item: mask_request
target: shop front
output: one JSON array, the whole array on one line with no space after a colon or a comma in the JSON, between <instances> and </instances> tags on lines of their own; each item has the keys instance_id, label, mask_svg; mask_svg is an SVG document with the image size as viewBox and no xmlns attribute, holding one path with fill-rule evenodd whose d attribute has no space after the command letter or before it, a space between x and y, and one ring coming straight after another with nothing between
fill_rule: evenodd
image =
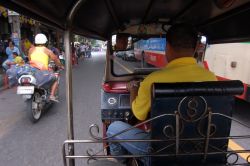
<instances>
[{"instance_id":1,"label":"shop front","mask_svg":"<svg viewBox=\"0 0 250 166\"><path fill-rule=\"evenodd\" d=\"M1 6L0 7L0 65L7 57L5 53L5 48L6 48L8 44L8 40L10 39L11 29L10 24L8 22L8 13L7 9ZM1 68L1 65L0 66Z\"/></svg>"}]
</instances>

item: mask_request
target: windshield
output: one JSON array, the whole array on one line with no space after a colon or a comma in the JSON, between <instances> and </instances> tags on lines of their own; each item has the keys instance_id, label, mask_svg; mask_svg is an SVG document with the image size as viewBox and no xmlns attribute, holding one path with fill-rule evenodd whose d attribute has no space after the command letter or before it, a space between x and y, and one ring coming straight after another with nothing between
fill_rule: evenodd
<instances>
[{"instance_id":1,"label":"windshield","mask_svg":"<svg viewBox=\"0 0 250 166\"><path fill-rule=\"evenodd\" d=\"M166 55L165 57L166 45L166 39L164 38L149 38L151 39L143 40L139 40L133 43L133 44L130 50L124 51L118 51L114 53L113 64L113 72L116 76L117 75L142 74L145 75L150 73L163 67L167 64Z\"/></svg>"}]
</instances>

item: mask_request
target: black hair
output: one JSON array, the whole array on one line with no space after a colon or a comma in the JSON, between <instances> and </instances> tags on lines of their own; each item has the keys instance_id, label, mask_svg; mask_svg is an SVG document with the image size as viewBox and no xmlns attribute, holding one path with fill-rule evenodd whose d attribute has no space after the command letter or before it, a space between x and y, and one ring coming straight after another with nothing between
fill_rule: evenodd
<instances>
[{"instance_id":1,"label":"black hair","mask_svg":"<svg viewBox=\"0 0 250 166\"><path fill-rule=\"evenodd\" d=\"M11 43L13 43L11 44L15 46L15 44L13 40L9 40L8 42L8 44Z\"/></svg>"},{"instance_id":2,"label":"black hair","mask_svg":"<svg viewBox=\"0 0 250 166\"><path fill-rule=\"evenodd\" d=\"M17 52L13 52L12 54L18 56L18 53Z\"/></svg>"},{"instance_id":3,"label":"black hair","mask_svg":"<svg viewBox=\"0 0 250 166\"><path fill-rule=\"evenodd\" d=\"M197 42L198 38L198 34L196 29L195 28L195 27L190 24L184 23L179 23L172 26L171 27L168 31L166 37L168 43L175 49L195 49Z\"/></svg>"}]
</instances>

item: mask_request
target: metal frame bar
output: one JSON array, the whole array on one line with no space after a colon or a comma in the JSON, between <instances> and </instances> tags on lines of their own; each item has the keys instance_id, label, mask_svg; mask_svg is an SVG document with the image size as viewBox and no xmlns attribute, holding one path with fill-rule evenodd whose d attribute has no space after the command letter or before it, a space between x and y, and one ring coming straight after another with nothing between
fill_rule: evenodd
<instances>
[{"instance_id":1,"label":"metal frame bar","mask_svg":"<svg viewBox=\"0 0 250 166\"><path fill-rule=\"evenodd\" d=\"M170 154L146 154L128 155L76 155L78 156L65 155L65 159L68 158L133 158L150 157L166 157L175 156L177 155L173 153L173 154L168 153ZM222 152L224 151L218 152L208 152L207 155L223 154L240 153L248 153L250 152L250 148L249 150L242 150L230 151ZM184 154L180 153L176 156L187 156L188 155L193 156L200 155L204 155L204 153L190 153ZM66 144L63 146L66 147ZM125 142L129 142L128 140ZM136 142L138 142L137 140Z\"/></svg>"},{"instance_id":2,"label":"metal frame bar","mask_svg":"<svg viewBox=\"0 0 250 166\"><path fill-rule=\"evenodd\" d=\"M73 94L72 87L72 60L71 55L72 49L71 51L72 32L72 25L75 15L80 7L86 0L78 0L73 6L70 10L67 16L65 27L64 40L65 47L66 61L66 92L67 110L68 114L67 117L68 121L67 130L67 136L69 140L74 140L74 136L73 119L73 102L72 98ZM70 155L74 155L74 144L69 144L68 149L68 151ZM72 166L76 165L75 164L75 160L74 159L70 159L69 161L69 165ZM64 163L66 162L64 159Z\"/></svg>"},{"instance_id":3,"label":"metal frame bar","mask_svg":"<svg viewBox=\"0 0 250 166\"><path fill-rule=\"evenodd\" d=\"M78 143L97 143L110 142L114 143L129 142L171 142L176 140L174 139L130 139L126 140L122 139L111 139L109 140L67 140L63 143L65 144ZM232 139L236 140L250 139L250 135L245 135L247 136L238 136L220 137L215 137L209 139L211 140L219 140ZM204 141L204 138L202 137L198 138L186 138L178 139L181 141ZM250 148L249 150L246 151L250 151Z\"/></svg>"},{"instance_id":4,"label":"metal frame bar","mask_svg":"<svg viewBox=\"0 0 250 166\"><path fill-rule=\"evenodd\" d=\"M211 110L209 110L208 115L207 130L205 142L204 155L204 161L206 161L208 152L209 144L209 140L210 136L211 126L212 114Z\"/></svg>"},{"instance_id":5,"label":"metal frame bar","mask_svg":"<svg viewBox=\"0 0 250 166\"><path fill-rule=\"evenodd\" d=\"M179 138L180 130L179 132L180 128L180 120L179 122L180 118L180 117L177 111L175 112L176 122L176 157L179 153L179 145L180 141Z\"/></svg>"},{"instance_id":6,"label":"metal frame bar","mask_svg":"<svg viewBox=\"0 0 250 166\"><path fill-rule=\"evenodd\" d=\"M68 112L67 117L68 121L67 126L67 136L69 140L73 140L74 138L73 118L73 112L72 93L72 67L71 48L70 43L71 39L71 32L70 30L66 30L64 33L65 50L66 56L66 93L67 111ZM70 144L68 149L69 153L69 154L74 155L74 145L72 144ZM70 166L74 166L75 165L74 160L71 160L71 162Z\"/></svg>"},{"instance_id":7,"label":"metal frame bar","mask_svg":"<svg viewBox=\"0 0 250 166\"><path fill-rule=\"evenodd\" d=\"M91 132L94 131L91 129L95 128L97 132L98 135L99 133L99 126L95 124L90 125L89 128L89 133L92 138L96 140L107 140L114 137L124 133L135 128L161 118L169 116L176 117L176 114L164 114L157 116L144 121L133 126L125 130L121 131L116 134L109 137L99 137ZM211 113L211 117L214 116L220 116L231 120L238 123L239 124L245 127L250 129L250 126L247 125L234 118L228 116L223 114L217 113ZM243 139L250 138L250 135L243 135L241 136L230 136L226 137L227 139ZM198 138L184 139L180 139L179 137L179 141L192 140L204 140L204 138ZM226 139L224 137L213 137L208 139L213 140ZM166 141L172 141L176 139L174 139L169 139ZM181 117L179 114L179 121ZM204 117L207 115L203 115ZM158 140L157 140L155 141L160 141ZM144 141L145 143L145 140Z\"/></svg>"},{"instance_id":8,"label":"metal frame bar","mask_svg":"<svg viewBox=\"0 0 250 166\"><path fill-rule=\"evenodd\" d=\"M73 6L70 10L67 16L67 21L68 27L72 26L72 25L75 15L80 7L83 6L81 5L87 1L88 0L78 0Z\"/></svg>"},{"instance_id":9,"label":"metal frame bar","mask_svg":"<svg viewBox=\"0 0 250 166\"><path fill-rule=\"evenodd\" d=\"M203 155L205 164L207 156L223 154L227 155L227 158L230 158L230 156L235 155L239 158L238 154L243 153L250 153L250 149L244 150L234 150L236 151L229 150L215 149L215 151L209 152L208 149L209 147L213 148L213 146L209 145L209 141L212 140L243 139L242 140L246 139L250 139L250 135L233 136L221 137L211 137L210 128L212 121L211 121L213 116L220 116L229 119L238 123L245 127L250 128L250 127L233 118L223 114L217 113L213 113L208 109L207 115L203 116L208 118L208 128L205 137L193 138L179 138L179 128L180 120L184 120L180 116L177 111L173 114L164 114L150 119L135 126L144 124L154 120L158 120L164 116L175 116L176 122L176 138L160 139L149 139L145 140L145 139L141 140L135 139L124 140L116 139L108 139L121 134L122 134L134 128L134 126L129 129L124 130L117 134L110 137L100 138L90 133L90 135L94 140L68 140L64 142L62 151L63 155L64 166L68 165L67 164L67 159L70 160L76 159L83 158L90 160L95 160L99 158L130 158L153 157L167 157L190 156L199 156ZM90 144L94 144L98 143L102 144L103 142L110 143L134 142L159 142L157 143L166 142L176 141L176 153L168 153L168 152L160 154L152 152L154 153L149 152L148 154L122 155L112 156L108 156L104 154L99 154L104 150L99 150L95 152L90 149L86 150L86 155L71 155L66 153L66 148L71 144L83 144L81 143ZM204 141L204 151L191 153L187 152L178 152L180 142L184 142L186 141ZM249 160L244 163L239 163L242 162L237 159L235 162L231 163L228 162L229 165L245 165L250 164ZM98 133L98 125L90 125L96 127ZM250 158L250 155L247 157ZM91 133L91 128L90 131Z\"/></svg>"},{"instance_id":10,"label":"metal frame bar","mask_svg":"<svg viewBox=\"0 0 250 166\"><path fill-rule=\"evenodd\" d=\"M90 160L95 160L99 158L108 158L112 157L117 158L130 158L153 157L160 157L196 156L203 156L203 162L205 163L208 156L213 155L225 154L227 161L229 165L243 165L250 164L249 160L250 156L248 156L247 163L239 163L238 158L239 153L250 153L250 149L244 150L229 151L221 147L216 147L208 143L213 140L243 139L250 139L250 135L233 136L219 137L213 137L210 131L213 116L219 116L234 121L247 128L250 128L249 126L232 117L219 113L212 113L212 109L206 106L204 111L207 114L203 114L196 118L189 121L190 123L194 123L201 119L208 119L207 126L206 134L203 136L201 133L200 137L190 138L180 138L179 136L182 131L180 131L180 124L187 120L180 115L180 109L179 105L177 111L173 114L162 114L147 120L128 129L122 131L116 134L109 137L98 137L99 129L98 125L94 124L89 127L89 132L93 140L68 140L64 142L62 151L63 157L63 162L65 166L72 161L79 158L84 158ZM96 152L92 149L88 149L84 155L77 155L71 154L71 149L72 145L82 143L90 144L97 143L110 143L133 142L155 142L159 143L168 142L172 142L175 141L175 144L168 145L159 151L151 153L141 155L141 154L130 155L108 156L104 154L99 153L104 152L107 147L105 147L101 150L97 150ZM176 125L175 138L160 139L134 140L128 140L110 139L126 132L143 124L151 122L167 116L175 117L176 121ZM190 141L194 141L204 142L204 151L199 151L191 153L187 152L179 152L180 147L181 143ZM176 147L175 153L158 153L164 150L172 146ZM231 163L230 156L236 155L237 159ZM209 147L216 151L208 151ZM93 131L97 131L94 135ZM183 101L181 99L180 105ZM68 149L68 152L65 150ZM185 99L186 97L182 98Z\"/></svg>"}]
</instances>

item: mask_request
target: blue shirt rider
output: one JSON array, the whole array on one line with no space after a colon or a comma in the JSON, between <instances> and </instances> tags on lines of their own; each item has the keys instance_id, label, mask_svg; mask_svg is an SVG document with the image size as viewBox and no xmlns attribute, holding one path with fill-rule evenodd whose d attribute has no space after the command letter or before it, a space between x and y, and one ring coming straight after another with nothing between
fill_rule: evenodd
<instances>
[{"instance_id":1,"label":"blue shirt rider","mask_svg":"<svg viewBox=\"0 0 250 166\"><path fill-rule=\"evenodd\" d=\"M13 41L9 41L9 45L6 49L6 53L8 57L8 59L4 61L2 65L5 70L8 70L9 69L9 65L7 65L14 61L13 53L16 52L19 56L20 54L20 53L19 49L15 46L14 47L14 43Z\"/></svg>"}]
</instances>

